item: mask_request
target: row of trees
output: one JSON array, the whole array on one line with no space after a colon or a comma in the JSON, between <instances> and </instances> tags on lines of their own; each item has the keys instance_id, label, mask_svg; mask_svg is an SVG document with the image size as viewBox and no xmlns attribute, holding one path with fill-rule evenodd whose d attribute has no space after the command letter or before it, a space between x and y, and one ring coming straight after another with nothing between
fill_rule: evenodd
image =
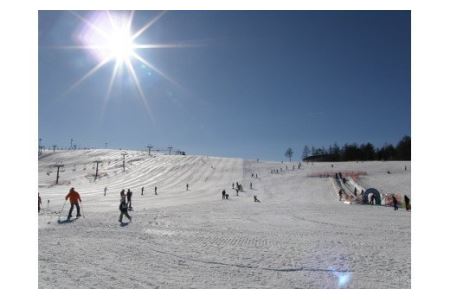
<instances>
[{"instance_id":1,"label":"row of trees","mask_svg":"<svg viewBox=\"0 0 450 300\"><path fill-rule=\"evenodd\" d=\"M380 160L411 160L411 140L410 136L404 136L395 146L391 144L386 144L379 148L376 148L372 143L364 143L359 145L355 143L351 144L346 144L342 147L339 147L336 143L332 146L319 148L305 146L302 155L303 160L339 161L357 161ZM292 148L288 148L285 153L285 156L291 161L294 152L293 152Z\"/></svg>"}]
</instances>

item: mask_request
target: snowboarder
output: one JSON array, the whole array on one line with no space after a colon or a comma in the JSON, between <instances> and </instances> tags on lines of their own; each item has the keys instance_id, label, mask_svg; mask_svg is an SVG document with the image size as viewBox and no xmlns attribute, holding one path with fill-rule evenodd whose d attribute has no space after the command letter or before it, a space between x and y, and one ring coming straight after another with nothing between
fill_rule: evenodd
<instances>
[{"instance_id":1,"label":"snowboarder","mask_svg":"<svg viewBox=\"0 0 450 300\"><path fill-rule=\"evenodd\" d=\"M157 187L156 185L154 191L155 195L159 195L157 193Z\"/></svg>"},{"instance_id":2,"label":"snowboarder","mask_svg":"<svg viewBox=\"0 0 450 300\"><path fill-rule=\"evenodd\" d=\"M106 196L107 188L106 186L104 189L104 196Z\"/></svg>"},{"instance_id":3,"label":"snowboarder","mask_svg":"<svg viewBox=\"0 0 450 300\"><path fill-rule=\"evenodd\" d=\"M250 189L252 189L252 182L250 182Z\"/></svg>"},{"instance_id":4,"label":"snowboarder","mask_svg":"<svg viewBox=\"0 0 450 300\"><path fill-rule=\"evenodd\" d=\"M256 195L254 195L254 202L260 202L260 200L258 200Z\"/></svg>"},{"instance_id":5,"label":"snowboarder","mask_svg":"<svg viewBox=\"0 0 450 300\"><path fill-rule=\"evenodd\" d=\"M131 223L131 216L129 216L128 211L128 207L125 196L125 193L123 193L123 194L121 197L120 206L119 204L119 209L121 213L119 218L119 222L122 223L123 216L125 215L130 221Z\"/></svg>"},{"instance_id":6,"label":"snowboarder","mask_svg":"<svg viewBox=\"0 0 450 300\"><path fill-rule=\"evenodd\" d=\"M38 213L40 213L42 203L41 198L38 192Z\"/></svg>"},{"instance_id":7,"label":"snowboarder","mask_svg":"<svg viewBox=\"0 0 450 300\"><path fill-rule=\"evenodd\" d=\"M224 190L222 190L222 199L225 199L226 191Z\"/></svg>"},{"instance_id":8,"label":"snowboarder","mask_svg":"<svg viewBox=\"0 0 450 300\"><path fill-rule=\"evenodd\" d=\"M72 213L74 206L76 207L77 211L76 219L77 218L81 216L80 212L80 208L79 203L80 202L82 201L78 192L77 193L73 187L72 187L69 192L66 196L65 198L66 202L69 198L71 205L67 219L68 221L72 217Z\"/></svg>"},{"instance_id":9,"label":"snowboarder","mask_svg":"<svg viewBox=\"0 0 450 300\"><path fill-rule=\"evenodd\" d=\"M142 187L141 190L141 196L143 196L144 192L144 187Z\"/></svg>"},{"instance_id":10,"label":"snowboarder","mask_svg":"<svg viewBox=\"0 0 450 300\"><path fill-rule=\"evenodd\" d=\"M394 208L394 210L398 210L398 201L395 196L396 195L392 195L393 202Z\"/></svg>"},{"instance_id":11,"label":"snowboarder","mask_svg":"<svg viewBox=\"0 0 450 300\"><path fill-rule=\"evenodd\" d=\"M189 184L186 184L186 191L189 191Z\"/></svg>"},{"instance_id":12,"label":"snowboarder","mask_svg":"<svg viewBox=\"0 0 450 300\"><path fill-rule=\"evenodd\" d=\"M127 199L129 210L132 210L131 200L132 196L132 193L130 189L129 188L126 195L127 197Z\"/></svg>"}]
</instances>

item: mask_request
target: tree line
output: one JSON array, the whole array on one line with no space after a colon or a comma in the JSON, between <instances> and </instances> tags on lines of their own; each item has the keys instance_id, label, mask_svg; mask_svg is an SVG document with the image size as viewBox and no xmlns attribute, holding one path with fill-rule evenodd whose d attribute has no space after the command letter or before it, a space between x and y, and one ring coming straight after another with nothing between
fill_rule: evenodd
<instances>
[{"instance_id":1,"label":"tree line","mask_svg":"<svg viewBox=\"0 0 450 300\"><path fill-rule=\"evenodd\" d=\"M323 147L320 148L305 146L303 151L302 158L305 161L309 160L312 161L359 161L382 160L400 160L411 161L411 140L410 136L404 136L395 146L391 144L385 144L381 147L376 148L373 144L369 143L355 144L357 143L347 144L341 147L336 144L331 145L327 148ZM292 149L288 148L284 155L291 160L293 153Z\"/></svg>"}]
</instances>

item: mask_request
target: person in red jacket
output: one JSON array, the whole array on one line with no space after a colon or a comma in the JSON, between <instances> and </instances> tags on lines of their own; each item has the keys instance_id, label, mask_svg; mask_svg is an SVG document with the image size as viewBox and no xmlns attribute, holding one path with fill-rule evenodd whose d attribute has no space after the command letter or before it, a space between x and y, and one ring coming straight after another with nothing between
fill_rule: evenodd
<instances>
[{"instance_id":1,"label":"person in red jacket","mask_svg":"<svg viewBox=\"0 0 450 300\"><path fill-rule=\"evenodd\" d=\"M79 202L81 202L81 199L79 193L75 191L76 190L72 187L69 192L66 196L65 199L68 200L69 198L71 206L67 219L69 221L72 216L72 212L75 205L77 209L77 214L76 216L77 218L81 216Z\"/></svg>"}]
</instances>

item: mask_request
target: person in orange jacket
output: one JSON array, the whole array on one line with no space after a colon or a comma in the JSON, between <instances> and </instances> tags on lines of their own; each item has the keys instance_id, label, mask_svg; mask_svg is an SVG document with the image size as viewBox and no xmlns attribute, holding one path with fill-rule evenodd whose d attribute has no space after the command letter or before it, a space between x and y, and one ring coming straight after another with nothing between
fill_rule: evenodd
<instances>
[{"instance_id":1,"label":"person in orange jacket","mask_svg":"<svg viewBox=\"0 0 450 300\"><path fill-rule=\"evenodd\" d=\"M77 218L81 216L79 202L81 202L81 199L79 193L75 191L76 190L72 187L69 192L66 196L65 199L68 200L69 198L71 206L67 219L69 221L72 216L72 212L75 205L77 209L77 214L76 216Z\"/></svg>"}]
</instances>

